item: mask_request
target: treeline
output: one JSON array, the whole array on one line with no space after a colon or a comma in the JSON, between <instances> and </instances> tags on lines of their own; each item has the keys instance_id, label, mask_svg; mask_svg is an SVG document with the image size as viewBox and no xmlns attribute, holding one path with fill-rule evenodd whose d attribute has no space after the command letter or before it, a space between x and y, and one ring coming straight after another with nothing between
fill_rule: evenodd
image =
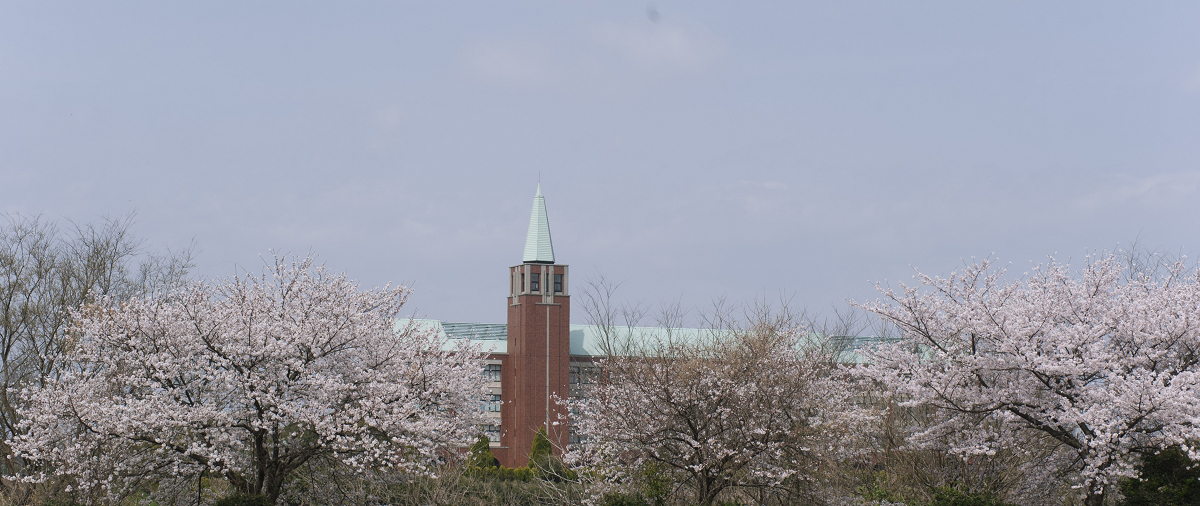
<instances>
[{"instance_id":1,"label":"treeline","mask_svg":"<svg viewBox=\"0 0 1200 506\"><path fill-rule=\"evenodd\" d=\"M535 440L527 467L504 468L491 455L477 403L485 395L481 351L466 345L453 350L417 325L395 328L408 288L365 289L310 258L277 257L264 271L214 280L193 279L191 252L151 252L132 234L132 217L79 225L11 215L0 229L0 418L2 429L0 504L316 505L341 504L838 505L986 506L1200 504L1200 453L1200 273L1182 262L1140 252L1097 255L1074 267L1053 261L1015 277L983 260L943 277L918 275L915 286L882 287L880 300L821 322L781 304L753 303L690 315L671 307L656 313L615 303L615 286L600 279L580 294L583 311L600 330L606 355L580 397L568 400L573 444L554 449L543 433Z\"/></svg>"}]
</instances>

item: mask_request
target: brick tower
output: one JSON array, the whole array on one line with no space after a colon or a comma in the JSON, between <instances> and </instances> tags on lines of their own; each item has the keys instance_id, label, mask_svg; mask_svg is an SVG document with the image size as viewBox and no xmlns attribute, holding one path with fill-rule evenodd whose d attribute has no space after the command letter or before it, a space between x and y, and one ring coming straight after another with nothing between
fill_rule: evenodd
<instances>
[{"instance_id":1,"label":"brick tower","mask_svg":"<svg viewBox=\"0 0 1200 506\"><path fill-rule=\"evenodd\" d=\"M510 293L508 297L507 328L507 359L501 372L503 388L501 414L503 426L499 443L508 450L497 454L505 466L525 466L534 437L539 428L545 427L557 453L567 444L566 408L555 402L557 398L566 399L569 394L569 340L570 302L568 288L568 266L555 263L544 198L539 185L535 198L522 263L510 268Z\"/></svg>"}]
</instances>

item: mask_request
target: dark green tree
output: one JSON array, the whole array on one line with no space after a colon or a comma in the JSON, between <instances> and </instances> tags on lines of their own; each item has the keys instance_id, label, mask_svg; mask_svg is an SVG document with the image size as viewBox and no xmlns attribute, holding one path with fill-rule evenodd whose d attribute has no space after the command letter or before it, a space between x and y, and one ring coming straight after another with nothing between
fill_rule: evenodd
<instances>
[{"instance_id":1,"label":"dark green tree","mask_svg":"<svg viewBox=\"0 0 1200 506\"><path fill-rule=\"evenodd\" d=\"M532 444L529 458L528 467L536 469L546 469L550 463L552 456L552 446L549 440L545 427L541 427L538 431Z\"/></svg>"},{"instance_id":2,"label":"dark green tree","mask_svg":"<svg viewBox=\"0 0 1200 506\"><path fill-rule=\"evenodd\" d=\"M1125 497L1123 506L1200 506L1200 466L1189 458L1187 454L1178 447L1171 447L1146 456L1139 466L1140 478L1136 480L1127 480L1121 483L1120 490Z\"/></svg>"},{"instance_id":3,"label":"dark green tree","mask_svg":"<svg viewBox=\"0 0 1200 506\"><path fill-rule=\"evenodd\" d=\"M467 469L482 469L497 468L501 465L490 449L490 439L485 435L480 435L479 439L470 447L466 463Z\"/></svg>"},{"instance_id":4,"label":"dark green tree","mask_svg":"<svg viewBox=\"0 0 1200 506\"><path fill-rule=\"evenodd\" d=\"M549 440L545 427L539 429L531 446L529 461L527 467L539 478L552 481L573 480L577 478L574 472L566 468L561 460L553 454L553 446Z\"/></svg>"}]
</instances>

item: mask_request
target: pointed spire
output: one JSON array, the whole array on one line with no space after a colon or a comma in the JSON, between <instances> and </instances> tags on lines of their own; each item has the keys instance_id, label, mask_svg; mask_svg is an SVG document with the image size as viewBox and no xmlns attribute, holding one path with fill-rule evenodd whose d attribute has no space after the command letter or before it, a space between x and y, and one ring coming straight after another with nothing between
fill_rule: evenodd
<instances>
[{"instance_id":1,"label":"pointed spire","mask_svg":"<svg viewBox=\"0 0 1200 506\"><path fill-rule=\"evenodd\" d=\"M522 262L547 263L554 263L554 256L544 198L541 192L539 183L535 197Z\"/></svg>"}]
</instances>

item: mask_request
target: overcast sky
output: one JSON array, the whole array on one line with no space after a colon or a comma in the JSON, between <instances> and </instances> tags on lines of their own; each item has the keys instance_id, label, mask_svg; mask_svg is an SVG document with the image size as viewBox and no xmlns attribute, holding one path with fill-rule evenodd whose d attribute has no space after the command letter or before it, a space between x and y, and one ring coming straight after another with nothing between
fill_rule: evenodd
<instances>
[{"instance_id":1,"label":"overcast sky","mask_svg":"<svg viewBox=\"0 0 1200 506\"><path fill-rule=\"evenodd\" d=\"M239 268L259 269L268 250L316 254L368 287L396 281L417 289L410 307L423 316L453 321L504 322L507 267L520 262L534 191L541 175L558 262L570 264L576 290L597 273L624 283L621 298L652 304L675 300L697 307L720 295L735 301L785 293L797 304L819 309L875 297L873 282L909 281L914 268L944 274L972 257L995 256L1019 272L1050 255L1073 259L1134 240L1173 252L1195 252L1200 241L1200 4L1193 2L886 2L681 3L677 2L0 2L0 211L83 221L138 211L137 232L151 248L197 246L200 275L225 277Z\"/></svg>"}]
</instances>

